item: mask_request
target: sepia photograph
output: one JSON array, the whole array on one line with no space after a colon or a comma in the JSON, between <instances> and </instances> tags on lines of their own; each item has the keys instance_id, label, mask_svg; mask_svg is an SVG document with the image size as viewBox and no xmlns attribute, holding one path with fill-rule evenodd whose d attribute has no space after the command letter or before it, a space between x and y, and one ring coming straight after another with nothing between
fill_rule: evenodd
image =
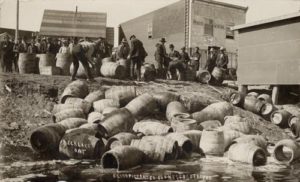
<instances>
[{"instance_id":1,"label":"sepia photograph","mask_svg":"<svg viewBox=\"0 0 300 182\"><path fill-rule=\"evenodd\" d=\"M218 182L300 182L300 0L0 0L0 182L120 182L143 181Z\"/></svg>"}]
</instances>

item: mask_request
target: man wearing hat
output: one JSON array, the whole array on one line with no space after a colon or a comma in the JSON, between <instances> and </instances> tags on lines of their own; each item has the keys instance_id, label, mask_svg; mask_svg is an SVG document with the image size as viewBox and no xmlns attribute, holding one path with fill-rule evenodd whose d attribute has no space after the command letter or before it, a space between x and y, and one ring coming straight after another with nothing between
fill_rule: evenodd
<instances>
[{"instance_id":1,"label":"man wearing hat","mask_svg":"<svg viewBox=\"0 0 300 182\"><path fill-rule=\"evenodd\" d=\"M131 45L128 57L131 61L131 68L130 72L132 80L135 76L135 75L137 76L137 80L140 81L141 79L141 67L144 60L147 55L147 53L144 48L143 45L143 43L138 39L137 39L135 35L131 35L133 36L130 36Z\"/></svg>"},{"instance_id":2,"label":"man wearing hat","mask_svg":"<svg viewBox=\"0 0 300 182\"><path fill-rule=\"evenodd\" d=\"M2 66L2 70L6 72L12 72L12 64L14 57L13 48L13 44L11 41L10 43L9 36L7 35L4 36L4 40L1 44L1 49L2 53L1 58L2 58L1 62Z\"/></svg>"},{"instance_id":3,"label":"man wearing hat","mask_svg":"<svg viewBox=\"0 0 300 182\"><path fill-rule=\"evenodd\" d=\"M207 69L211 74L213 70L216 65L216 61L217 57L216 50L214 48L210 48L209 53L209 54L206 64L204 68Z\"/></svg>"},{"instance_id":4,"label":"man wearing hat","mask_svg":"<svg viewBox=\"0 0 300 182\"><path fill-rule=\"evenodd\" d=\"M192 55L191 64L192 68L194 71L198 71L199 69L199 65L201 57L201 53L198 51L200 50L199 47L195 47L195 50L193 54Z\"/></svg>"},{"instance_id":5,"label":"man wearing hat","mask_svg":"<svg viewBox=\"0 0 300 182\"><path fill-rule=\"evenodd\" d=\"M168 66L168 57L166 52L165 43L166 42L165 38L161 38L159 43L156 44L155 58L155 66L158 78L164 78L164 76L163 72Z\"/></svg>"},{"instance_id":6,"label":"man wearing hat","mask_svg":"<svg viewBox=\"0 0 300 182\"><path fill-rule=\"evenodd\" d=\"M127 58L129 54L130 49L128 44L125 38L123 38L120 45L118 46L117 51L117 59L127 59Z\"/></svg>"},{"instance_id":7,"label":"man wearing hat","mask_svg":"<svg viewBox=\"0 0 300 182\"><path fill-rule=\"evenodd\" d=\"M170 51L168 55L171 60L170 61L177 59L181 58L180 57L180 56L179 52L175 50L175 46L172 44L170 44L169 47Z\"/></svg>"},{"instance_id":8,"label":"man wearing hat","mask_svg":"<svg viewBox=\"0 0 300 182\"><path fill-rule=\"evenodd\" d=\"M226 49L223 47L221 47L220 50L219 54L218 54L216 62L216 66L220 68L227 69L228 61L228 55L226 53Z\"/></svg>"}]
</instances>

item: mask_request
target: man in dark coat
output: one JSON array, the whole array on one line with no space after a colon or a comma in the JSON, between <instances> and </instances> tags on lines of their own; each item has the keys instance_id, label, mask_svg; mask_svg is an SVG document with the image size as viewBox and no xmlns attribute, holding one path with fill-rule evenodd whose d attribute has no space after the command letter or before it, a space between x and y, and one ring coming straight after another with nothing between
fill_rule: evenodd
<instances>
[{"instance_id":1,"label":"man in dark coat","mask_svg":"<svg viewBox=\"0 0 300 182\"><path fill-rule=\"evenodd\" d=\"M9 40L9 36L7 35L5 35L4 40L1 45L2 57L2 61L3 67L2 65L2 70L6 72L12 72L12 63L14 59L13 47L13 43Z\"/></svg>"},{"instance_id":2,"label":"man in dark coat","mask_svg":"<svg viewBox=\"0 0 300 182\"><path fill-rule=\"evenodd\" d=\"M196 46L195 51L192 55L191 64L192 68L194 71L198 71L199 69L199 65L201 57L201 53L198 51L200 50L198 46L197 48Z\"/></svg>"},{"instance_id":3,"label":"man in dark coat","mask_svg":"<svg viewBox=\"0 0 300 182\"><path fill-rule=\"evenodd\" d=\"M207 69L211 74L213 70L216 65L217 54L215 49L213 48L211 48L210 51L205 67L205 69Z\"/></svg>"},{"instance_id":4,"label":"man in dark coat","mask_svg":"<svg viewBox=\"0 0 300 182\"><path fill-rule=\"evenodd\" d=\"M221 68L226 70L227 69L228 61L228 55L226 53L226 49L223 47L221 47L220 50L220 52L217 57L216 64L217 67Z\"/></svg>"},{"instance_id":5,"label":"man in dark coat","mask_svg":"<svg viewBox=\"0 0 300 182\"><path fill-rule=\"evenodd\" d=\"M140 81L141 77L141 67L144 60L147 55L147 54L143 46L143 43L134 36L136 35L132 35L130 38L131 44L130 53L129 51L128 59L131 59L131 77L134 78L136 72L137 80Z\"/></svg>"},{"instance_id":6,"label":"man in dark coat","mask_svg":"<svg viewBox=\"0 0 300 182\"><path fill-rule=\"evenodd\" d=\"M127 59L127 58L129 54L130 48L126 40L123 38L120 45L118 46L117 51L117 58L120 59Z\"/></svg>"},{"instance_id":7,"label":"man in dark coat","mask_svg":"<svg viewBox=\"0 0 300 182\"><path fill-rule=\"evenodd\" d=\"M163 77L162 73L168 66L168 59L165 46L165 42L166 42L165 38L161 38L160 42L156 44L155 58L155 66L158 77Z\"/></svg>"}]
</instances>

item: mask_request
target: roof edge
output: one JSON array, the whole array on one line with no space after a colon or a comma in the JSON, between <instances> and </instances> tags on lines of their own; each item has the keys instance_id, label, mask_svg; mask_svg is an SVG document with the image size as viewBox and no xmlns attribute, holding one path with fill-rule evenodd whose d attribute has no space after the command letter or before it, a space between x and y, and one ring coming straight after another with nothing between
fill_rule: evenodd
<instances>
[{"instance_id":1,"label":"roof edge","mask_svg":"<svg viewBox=\"0 0 300 182\"><path fill-rule=\"evenodd\" d=\"M213 4L229 7L239 9L246 11L248 10L248 7L232 4L218 1L212 0L192 0L195 1L200 1L212 4Z\"/></svg>"}]
</instances>

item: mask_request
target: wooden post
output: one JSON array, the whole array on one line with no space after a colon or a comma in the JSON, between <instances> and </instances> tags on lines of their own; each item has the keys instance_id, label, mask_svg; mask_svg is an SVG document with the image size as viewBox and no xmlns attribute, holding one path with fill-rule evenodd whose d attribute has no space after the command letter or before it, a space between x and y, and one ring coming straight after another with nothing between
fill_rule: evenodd
<instances>
[{"instance_id":1,"label":"wooden post","mask_svg":"<svg viewBox=\"0 0 300 182\"><path fill-rule=\"evenodd\" d=\"M274 105L278 104L279 90L279 86L277 85L275 86L273 86L272 93L272 98L273 104L276 104Z\"/></svg>"},{"instance_id":2,"label":"wooden post","mask_svg":"<svg viewBox=\"0 0 300 182\"><path fill-rule=\"evenodd\" d=\"M238 87L238 91L243 94L246 95L248 91L248 86L246 85L239 85Z\"/></svg>"},{"instance_id":3,"label":"wooden post","mask_svg":"<svg viewBox=\"0 0 300 182\"><path fill-rule=\"evenodd\" d=\"M16 11L16 23L15 38L15 44L17 42L19 35L19 0L17 0Z\"/></svg>"}]
</instances>

